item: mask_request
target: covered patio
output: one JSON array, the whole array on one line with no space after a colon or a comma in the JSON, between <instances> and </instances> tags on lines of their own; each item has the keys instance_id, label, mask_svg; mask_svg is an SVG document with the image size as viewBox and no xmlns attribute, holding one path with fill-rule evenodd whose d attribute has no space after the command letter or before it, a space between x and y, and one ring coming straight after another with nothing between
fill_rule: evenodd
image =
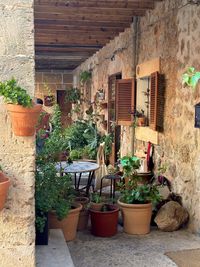
<instances>
[{"instance_id":1,"label":"covered patio","mask_svg":"<svg viewBox=\"0 0 200 267\"><path fill-rule=\"evenodd\" d=\"M9 179L9 189L5 203L0 213L0 267L33 267L79 266L94 267L112 266L167 267L199 267L200 232L200 180L199 161L200 95L199 91L200 65L197 59L200 54L199 40L200 14L200 2L196 0L111 0L107 1L85 0L10 0L6 2L0 0L0 34L1 40L0 93L4 98L0 99L0 119L2 126L0 130L0 175L5 174ZM16 134L10 119L10 110L2 103L5 99L9 105L15 97L14 92L16 88L12 78L16 79L21 91L20 102L24 95L23 87L29 95L21 105L29 108L36 103L41 106L42 115L33 134ZM150 205L147 225L142 229L144 218L138 223L139 214L129 224L139 226L138 232L129 228L123 203L129 205ZM76 209L90 220L68 239L68 231L62 228L70 210ZM109 223L93 228L93 217L99 213L113 213L117 210L115 230L105 236L102 232ZM48 246L35 246L38 240L35 233L38 229L50 234ZM10 81L9 86L12 98L5 93L7 86L6 81ZM94 203L102 205L100 210L95 210ZM84 197L90 198L83 202Z\"/></svg>"}]
</instances>

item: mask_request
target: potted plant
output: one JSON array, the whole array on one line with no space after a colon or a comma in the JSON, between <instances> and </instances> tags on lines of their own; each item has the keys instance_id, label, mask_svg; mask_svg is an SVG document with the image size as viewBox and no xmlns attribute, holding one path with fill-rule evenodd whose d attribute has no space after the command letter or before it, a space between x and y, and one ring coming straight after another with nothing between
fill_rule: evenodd
<instances>
[{"instance_id":1,"label":"potted plant","mask_svg":"<svg viewBox=\"0 0 200 267\"><path fill-rule=\"evenodd\" d=\"M137 180L132 179L128 181L128 186L125 186L122 182L120 185L121 196L118 201L118 203L122 212L124 232L131 234L146 234L150 232L150 225L152 213L152 204L154 204L160 200L160 195L156 185L152 185L148 184L140 185L137 184Z\"/></svg>"},{"instance_id":2,"label":"potted plant","mask_svg":"<svg viewBox=\"0 0 200 267\"><path fill-rule=\"evenodd\" d=\"M14 132L16 136L30 136L34 135L35 131L35 128L38 121L39 115L41 111L42 107L42 105L38 104L34 104L31 98L26 91L26 90L19 86L18 86L16 81L14 78L5 82L0 82L0 96L4 96L4 100L7 104L7 108L9 113L11 117L13 132Z\"/></svg>"},{"instance_id":3,"label":"potted plant","mask_svg":"<svg viewBox=\"0 0 200 267\"><path fill-rule=\"evenodd\" d=\"M8 191L10 184L10 180L2 171L2 169L0 165L0 212L4 207Z\"/></svg>"},{"instance_id":4,"label":"potted plant","mask_svg":"<svg viewBox=\"0 0 200 267\"><path fill-rule=\"evenodd\" d=\"M136 112L137 121L136 119L137 123L137 126L142 126L142 127L146 125L146 118L144 114L144 110L142 108L140 112Z\"/></svg>"},{"instance_id":5,"label":"potted plant","mask_svg":"<svg viewBox=\"0 0 200 267\"><path fill-rule=\"evenodd\" d=\"M91 196L90 209L93 210L99 211L103 208L102 207L104 204L102 200L102 198L99 193L95 192L91 194Z\"/></svg>"},{"instance_id":6,"label":"potted plant","mask_svg":"<svg viewBox=\"0 0 200 267\"><path fill-rule=\"evenodd\" d=\"M81 205L74 204L74 190L71 182L71 178L70 174L62 175L62 169L58 167L59 165L55 156L63 151L63 149L67 149L67 144L65 140L66 138L61 126L61 115L57 106L54 110L54 114L52 122L53 126L53 131L50 133L48 138L44 140L43 146L41 148L37 153L36 164L36 187L35 191L36 207L36 228L38 233L45 233L45 224L49 222L49 227L54 229L58 228L62 229L66 240L71 240L75 238L77 228L79 213L81 209ZM48 240L47 236L45 240ZM47 219L48 212L49 214Z\"/></svg>"},{"instance_id":7,"label":"potted plant","mask_svg":"<svg viewBox=\"0 0 200 267\"><path fill-rule=\"evenodd\" d=\"M136 179L136 170L139 169L140 165L140 159L134 156L125 156L120 159L120 163L123 173L123 177L126 185L128 182L134 175L134 179Z\"/></svg>"},{"instance_id":8,"label":"potted plant","mask_svg":"<svg viewBox=\"0 0 200 267\"><path fill-rule=\"evenodd\" d=\"M102 210L94 210L91 206L90 210L91 222L91 233L96 236L105 237L110 237L116 234L117 232L118 219L119 209L116 205L106 204L104 204L101 209Z\"/></svg>"},{"instance_id":9,"label":"potted plant","mask_svg":"<svg viewBox=\"0 0 200 267\"><path fill-rule=\"evenodd\" d=\"M81 93L79 89L75 87L71 87L71 88L66 90L66 102L71 102L69 103L77 104L80 99L81 99Z\"/></svg>"},{"instance_id":10,"label":"potted plant","mask_svg":"<svg viewBox=\"0 0 200 267\"><path fill-rule=\"evenodd\" d=\"M92 73L89 71L82 71L80 74L80 82L83 84L90 80L92 76Z\"/></svg>"},{"instance_id":11,"label":"potted plant","mask_svg":"<svg viewBox=\"0 0 200 267\"><path fill-rule=\"evenodd\" d=\"M80 203L82 206L82 208L80 212L78 223L77 230L80 231L87 229L88 224L89 214L88 207L89 199L88 197L80 196L81 197L76 197L75 199L75 203Z\"/></svg>"}]
</instances>

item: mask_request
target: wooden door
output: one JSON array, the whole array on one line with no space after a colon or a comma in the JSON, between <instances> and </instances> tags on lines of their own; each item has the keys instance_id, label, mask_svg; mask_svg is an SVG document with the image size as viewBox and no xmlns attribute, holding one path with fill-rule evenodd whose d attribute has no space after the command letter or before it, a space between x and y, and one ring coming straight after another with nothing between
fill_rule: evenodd
<instances>
[{"instance_id":1,"label":"wooden door","mask_svg":"<svg viewBox=\"0 0 200 267\"><path fill-rule=\"evenodd\" d=\"M62 115L61 114L61 119L63 127L65 127L71 124L72 122L70 114L72 108L72 104L68 102L66 102L66 91L62 90L57 90L57 103L60 107Z\"/></svg>"}]
</instances>

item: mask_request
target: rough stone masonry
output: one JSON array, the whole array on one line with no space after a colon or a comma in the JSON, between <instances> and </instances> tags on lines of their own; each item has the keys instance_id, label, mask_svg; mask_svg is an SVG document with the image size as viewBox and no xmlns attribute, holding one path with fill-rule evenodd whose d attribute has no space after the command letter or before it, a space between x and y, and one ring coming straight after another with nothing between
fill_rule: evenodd
<instances>
[{"instance_id":1,"label":"rough stone masonry","mask_svg":"<svg viewBox=\"0 0 200 267\"><path fill-rule=\"evenodd\" d=\"M34 189L35 149L35 137L17 137L12 133L10 119L5 108L2 99L0 105L0 163L5 173L11 178L11 184L5 209L0 212L0 267L30 267L35 266L35 251L34 204ZM34 72L34 32L33 9L33 0L0 0L0 81L4 81L12 77L16 78L21 86L25 87L32 96L34 95L34 85L35 81Z\"/></svg>"}]
</instances>

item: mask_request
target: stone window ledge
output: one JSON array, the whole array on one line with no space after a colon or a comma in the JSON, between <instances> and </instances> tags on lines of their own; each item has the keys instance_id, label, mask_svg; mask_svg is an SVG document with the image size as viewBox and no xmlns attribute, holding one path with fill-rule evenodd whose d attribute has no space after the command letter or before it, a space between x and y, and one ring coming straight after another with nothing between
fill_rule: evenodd
<instances>
[{"instance_id":1,"label":"stone window ledge","mask_svg":"<svg viewBox=\"0 0 200 267\"><path fill-rule=\"evenodd\" d=\"M156 131L154 131L148 127L136 127L135 131L135 135L136 139L141 141L150 142L153 144L159 145L158 144L158 132Z\"/></svg>"}]
</instances>

